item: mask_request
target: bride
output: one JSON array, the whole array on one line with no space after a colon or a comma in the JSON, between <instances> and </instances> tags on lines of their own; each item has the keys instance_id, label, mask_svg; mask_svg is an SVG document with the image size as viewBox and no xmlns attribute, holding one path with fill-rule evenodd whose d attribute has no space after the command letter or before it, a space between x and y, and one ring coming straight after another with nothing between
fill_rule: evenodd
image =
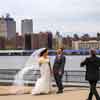
<instances>
[{"instance_id":1,"label":"bride","mask_svg":"<svg viewBox=\"0 0 100 100\"><path fill-rule=\"evenodd\" d=\"M37 81L35 85L35 87L33 87L32 92L33 95L39 94L44 93L42 94L46 93L47 93L47 94L51 92L51 68L49 59L48 54L48 50L46 48L40 53L39 57L40 56L38 60L39 63L40 73L41 76L40 77Z\"/></svg>"}]
</instances>

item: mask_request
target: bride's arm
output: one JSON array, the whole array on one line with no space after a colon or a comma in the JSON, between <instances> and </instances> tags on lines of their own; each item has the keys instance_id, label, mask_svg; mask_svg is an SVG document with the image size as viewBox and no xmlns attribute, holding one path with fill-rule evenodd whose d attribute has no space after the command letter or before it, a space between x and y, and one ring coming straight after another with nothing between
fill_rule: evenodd
<instances>
[{"instance_id":1,"label":"bride's arm","mask_svg":"<svg viewBox=\"0 0 100 100\"><path fill-rule=\"evenodd\" d=\"M40 56L38 63L39 62L40 67L43 62L43 60Z\"/></svg>"}]
</instances>

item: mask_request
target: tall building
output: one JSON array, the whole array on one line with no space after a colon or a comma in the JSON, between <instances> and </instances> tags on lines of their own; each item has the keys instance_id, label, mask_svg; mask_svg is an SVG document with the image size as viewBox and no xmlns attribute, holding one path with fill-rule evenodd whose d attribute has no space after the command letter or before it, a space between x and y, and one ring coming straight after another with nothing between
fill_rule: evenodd
<instances>
[{"instance_id":1,"label":"tall building","mask_svg":"<svg viewBox=\"0 0 100 100\"><path fill-rule=\"evenodd\" d=\"M61 48L63 46L62 43L62 35L61 37L59 32L56 32L56 37L55 35L56 43L55 48L58 49L56 48Z\"/></svg>"},{"instance_id":2,"label":"tall building","mask_svg":"<svg viewBox=\"0 0 100 100\"><path fill-rule=\"evenodd\" d=\"M9 40L16 37L16 24L15 20L8 15L5 17L1 17L0 20L0 37L4 37Z\"/></svg>"},{"instance_id":3,"label":"tall building","mask_svg":"<svg viewBox=\"0 0 100 100\"><path fill-rule=\"evenodd\" d=\"M57 43L56 38L53 38L52 48L54 49L58 49L56 47L56 41Z\"/></svg>"},{"instance_id":4,"label":"tall building","mask_svg":"<svg viewBox=\"0 0 100 100\"><path fill-rule=\"evenodd\" d=\"M21 21L21 31L22 35L27 34L33 33L33 20L31 19L25 19Z\"/></svg>"},{"instance_id":5,"label":"tall building","mask_svg":"<svg viewBox=\"0 0 100 100\"><path fill-rule=\"evenodd\" d=\"M31 50L32 48L32 36L31 38L32 34L26 34L22 37L24 37L24 49L27 50Z\"/></svg>"},{"instance_id":6,"label":"tall building","mask_svg":"<svg viewBox=\"0 0 100 100\"><path fill-rule=\"evenodd\" d=\"M30 50L33 49L43 48L43 47L47 48L52 49L52 44L53 40L52 37L52 33L50 32L42 32L38 33L34 33L24 34L23 38L24 36L24 49Z\"/></svg>"},{"instance_id":7,"label":"tall building","mask_svg":"<svg viewBox=\"0 0 100 100\"><path fill-rule=\"evenodd\" d=\"M53 48L53 44L52 46L53 42L53 37L52 32L47 32L48 36L48 48L51 49Z\"/></svg>"},{"instance_id":8,"label":"tall building","mask_svg":"<svg viewBox=\"0 0 100 100\"><path fill-rule=\"evenodd\" d=\"M0 49L5 49L5 38L4 37L0 37Z\"/></svg>"},{"instance_id":9,"label":"tall building","mask_svg":"<svg viewBox=\"0 0 100 100\"><path fill-rule=\"evenodd\" d=\"M23 36L18 34L17 32L16 35L16 49L24 49L24 37Z\"/></svg>"},{"instance_id":10,"label":"tall building","mask_svg":"<svg viewBox=\"0 0 100 100\"><path fill-rule=\"evenodd\" d=\"M100 41L97 40L97 38L90 38L90 40L86 41L88 40L81 40L81 39L77 41L72 41L72 45L73 49L77 50L80 49L90 49L91 48L100 49Z\"/></svg>"},{"instance_id":11,"label":"tall building","mask_svg":"<svg viewBox=\"0 0 100 100\"><path fill-rule=\"evenodd\" d=\"M61 46L65 49L72 49L72 38L70 37L63 37L62 40L62 45L64 46Z\"/></svg>"},{"instance_id":12,"label":"tall building","mask_svg":"<svg viewBox=\"0 0 100 100\"><path fill-rule=\"evenodd\" d=\"M39 34L35 33L33 35L32 33L32 38L31 43L32 41L31 45L32 43L32 49L38 49L39 47Z\"/></svg>"},{"instance_id":13,"label":"tall building","mask_svg":"<svg viewBox=\"0 0 100 100\"><path fill-rule=\"evenodd\" d=\"M1 17L0 20L0 37L8 38L7 37L7 27L6 22L4 17Z\"/></svg>"},{"instance_id":14,"label":"tall building","mask_svg":"<svg viewBox=\"0 0 100 100\"><path fill-rule=\"evenodd\" d=\"M40 32L39 35L39 48L44 48L42 47L48 48L48 34L43 32Z\"/></svg>"}]
</instances>

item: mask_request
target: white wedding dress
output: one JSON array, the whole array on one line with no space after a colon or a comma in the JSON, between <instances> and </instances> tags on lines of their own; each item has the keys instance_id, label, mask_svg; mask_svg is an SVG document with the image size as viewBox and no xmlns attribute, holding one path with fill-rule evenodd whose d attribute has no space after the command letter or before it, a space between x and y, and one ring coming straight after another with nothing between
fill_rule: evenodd
<instances>
[{"instance_id":1,"label":"white wedding dress","mask_svg":"<svg viewBox=\"0 0 100 100\"><path fill-rule=\"evenodd\" d=\"M46 93L52 92L51 91L51 87L52 89L51 82L51 75L49 63L49 59L48 58L46 59L42 57L38 60L41 62L40 69L40 75L41 75L39 79L37 81L35 85L35 87L33 87L32 92L33 95L37 94Z\"/></svg>"}]
</instances>

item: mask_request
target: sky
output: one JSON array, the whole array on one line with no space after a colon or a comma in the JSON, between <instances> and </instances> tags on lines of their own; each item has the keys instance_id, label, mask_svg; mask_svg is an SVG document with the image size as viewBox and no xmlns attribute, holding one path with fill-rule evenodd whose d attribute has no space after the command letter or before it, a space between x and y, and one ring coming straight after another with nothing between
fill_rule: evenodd
<instances>
[{"instance_id":1,"label":"sky","mask_svg":"<svg viewBox=\"0 0 100 100\"><path fill-rule=\"evenodd\" d=\"M0 0L0 16L5 15L7 14L5 13L10 13L11 17L15 18L15 19L17 23L17 31L20 32L20 24L21 19L25 19L30 18L28 19L33 19L33 30L34 32L45 31L50 31L54 32L58 31L63 32L94 32L92 33L93 35L95 31L96 32L100 32L100 0Z\"/></svg>"}]
</instances>

